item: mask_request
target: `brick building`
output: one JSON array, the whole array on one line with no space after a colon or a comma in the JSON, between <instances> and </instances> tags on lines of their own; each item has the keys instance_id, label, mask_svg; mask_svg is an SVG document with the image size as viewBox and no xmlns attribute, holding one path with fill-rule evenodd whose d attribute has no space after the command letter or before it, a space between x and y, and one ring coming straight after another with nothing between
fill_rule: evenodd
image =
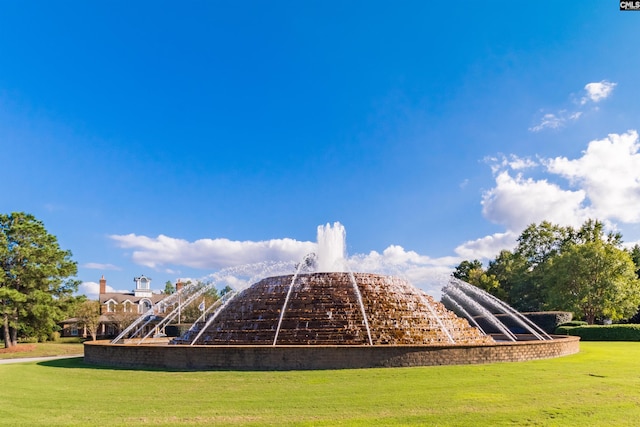
<instances>
[{"instance_id":1,"label":"brick building","mask_svg":"<svg viewBox=\"0 0 640 427\"><path fill-rule=\"evenodd\" d=\"M150 286L152 279L143 275L134 278L135 288L130 292L106 292L107 282L103 275L99 282L100 324L97 335L101 338L110 338L116 336L134 320L154 307L154 316L161 316L166 310L161 301L166 298L167 294L153 293ZM79 319L71 318L62 322L61 336L87 336L86 329L79 324ZM181 288L182 284L178 281L177 288Z\"/></svg>"}]
</instances>

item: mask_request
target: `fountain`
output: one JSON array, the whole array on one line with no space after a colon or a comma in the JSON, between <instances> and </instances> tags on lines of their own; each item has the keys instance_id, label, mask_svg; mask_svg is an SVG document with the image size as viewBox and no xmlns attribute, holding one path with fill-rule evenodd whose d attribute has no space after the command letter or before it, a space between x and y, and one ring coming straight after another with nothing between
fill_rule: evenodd
<instances>
[{"instance_id":1,"label":"fountain","mask_svg":"<svg viewBox=\"0 0 640 427\"><path fill-rule=\"evenodd\" d=\"M529 334L540 340L549 340L553 338L532 321L505 303L489 293L456 278L452 278L443 289L443 301L446 307L459 314L471 322L478 324L476 319L471 313L475 312L482 321L496 328L498 333L502 333L508 340L515 341L524 339L527 335L516 336L507 326L507 322L499 319L498 315L504 315L510 320L509 324L517 324ZM491 329L484 327L482 331Z\"/></svg>"},{"instance_id":2,"label":"fountain","mask_svg":"<svg viewBox=\"0 0 640 427\"><path fill-rule=\"evenodd\" d=\"M346 261L345 230L340 223L318 227L318 254L307 254L291 273L270 275L237 292L228 293L182 336L172 339L170 343L157 343L140 334L152 313L147 313L110 343L86 343L85 360L90 363L132 367L149 366L188 369L314 369L473 363L522 360L560 356L578 352L578 338L552 338L503 302L470 285L452 278L443 290L443 304L401 277L351 271ZM184 287L178 301L193 303L216 282L207 285ZM494 315L495 311L511 318L527 331L526 337L514 334ZM163 316L159 327L173 320L181 308L179 303L176 308Z\"/></svg>"}]
</instances>

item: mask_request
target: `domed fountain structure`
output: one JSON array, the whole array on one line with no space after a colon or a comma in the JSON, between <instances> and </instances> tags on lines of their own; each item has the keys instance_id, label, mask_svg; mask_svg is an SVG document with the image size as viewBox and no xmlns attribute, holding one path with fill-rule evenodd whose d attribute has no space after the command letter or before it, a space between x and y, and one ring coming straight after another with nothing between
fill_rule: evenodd
<instances>
[{"instance_id":1,"label":"domed fountain structure","mask_svg":"<svg viewBox=\"0 0 640 427\"><path fill-rule=\"evenodd\" d=\"M444 288L443 299L452 310L402 278L384 275L346 271L344 228L338 223L318 228L318 256L309 253L298 265L294 274L266 277L240 292L228 293L183 335L164 345L145 343L149 335L140 336L139 331L145 330L144 316L109 344L88 344L85 348L85 362L131 367L148 366L190 369L302 369L357 368L379 366L402 366L510 361L554 357L579 351L577 338L555 339L538 333L534 324L524 325L531 332L524 341L502 329L493 334L485 332L469 313L474 312L489 317L488 303L507 311L506 304L498 302L467 284L451 283ZM183 296L184 303L195 303L206 287ZM165 316L161 323L172 321L173 312Z\"/></svg>"},{"instance_id":2,"label":"domed fountain structure","mask_svg":"<svg viewBox=\"0 0 640 427\"><path fill-rule=\"evenodd\" d=\"M323 272L317 273L273 277L265 278L244 291L228 303L194 340L184 339L175 341L199 345L419 345L442 344L486 344L495 342L490 336L471 326L465 319L458 317L422 290L417 289L404 280L396 277L362 273Z\"/></svg>"}]
</instances>

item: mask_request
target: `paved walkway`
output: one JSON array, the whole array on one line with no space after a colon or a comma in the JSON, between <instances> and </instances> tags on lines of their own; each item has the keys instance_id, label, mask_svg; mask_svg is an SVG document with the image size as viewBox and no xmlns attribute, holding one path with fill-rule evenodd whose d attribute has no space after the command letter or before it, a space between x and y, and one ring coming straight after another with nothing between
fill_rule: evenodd
<instances>
[{"instance_id":1,"label":"paved walkway","mask_svg":"<svg viewBox=\"0 0 640 427\"><path fill-rule=\"evenodd\" d=\"M0 365L5 364L21 363L30 362L37 362L55 360L61 359L72 358L83 357L83 354L77 354L75 355L56 356L46 357L30 357L22 358L4 359L0 359Z\"/></svg>"}]
</instances>

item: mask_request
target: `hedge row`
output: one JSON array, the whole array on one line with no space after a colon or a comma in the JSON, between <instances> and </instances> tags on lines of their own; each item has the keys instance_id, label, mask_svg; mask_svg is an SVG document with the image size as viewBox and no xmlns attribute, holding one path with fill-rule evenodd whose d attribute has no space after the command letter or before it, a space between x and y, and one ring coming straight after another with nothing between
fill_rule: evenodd
<instances>
[{"instance_id":1,"label":"hedge row","mask_svg":"<svg viewBox=\"0 0 640 427\"><path fill-rule=\"evenodd\" d=\"M557 327L564 323L569 322L574 315L567 311L534 311L536 312L522 313L521 314L534 323L544 331L549 334L553 334ZM496 314L495 316L508 328L515 334L525 334L529 332L516 321L512 315L506 314ZM482 316L476 318L476 320L483 320ZM491 330L491 326L487 326L489 330ZM481 326L485 329L485 325Z\"/></svg>"},{"instance_id":2,"label":"hedge row","mask_svg":"<svg viewBox=\"0 0 640 427\"><path fill-rule=\"evenodd\" d=\"M541 329L550 334L554 333L557 327L561 324L571 321L573 316L571 312L561 311L548 311L544 312L531 312L523 313L526 317L540 327Z\"/></svg>"},{"instance_id":3,"label":"hedge row","mask_svg":"<svg viewBox=\"0 0 640 427\"><path fill-rule=\"evenodd\" d=\"M181 336L187 332L190 328L192 324L176 324L172 325L167 325L165 328L165 332L168 337L176 337Z\"/></svg>"},{"instance_id":4,"label":"hedge row","mask_svg":"<svg viewBox=\"0 0 640 427\"><path fill-rule=\"evenodd\" d=\"M553 334L558 326L572 320L572 313L563 311L547 311L545 312L525 312L521 314L534 323L544 331L549 334ZM527 329L522 326L511 314L496 314L495 317L514 333L519 334L524 334L529 333ZM499 331L494 329L493 324L487 320L485 316L476 316L474 318L481 326L485 332L499 333Z\"/></svg>"},{"instance_id":5,"label":"hedge row","mask_svg":"<svg viewBox=\"0 0 640 427\"><path fill-rule=\"evenodd\" d=\"M600 325L566 326L561 326L556 329L555 333L561 335L566 335L579 336L584 341L640 341L640 324L617 324L613 325Z\"/></svg>"},{"instance_id":6,"label":"hedge row","mask_svg":"<svg viewBox=\"0 0 640 427\"><path fill-rule=\"evenodd\" d=\"M571 320L573 321L566 322L559 325L557 326L561 327L564 326L568 327L581 326L585 326L589 324L585 321L575 320Z\"/></svg>"}]
</instances>

